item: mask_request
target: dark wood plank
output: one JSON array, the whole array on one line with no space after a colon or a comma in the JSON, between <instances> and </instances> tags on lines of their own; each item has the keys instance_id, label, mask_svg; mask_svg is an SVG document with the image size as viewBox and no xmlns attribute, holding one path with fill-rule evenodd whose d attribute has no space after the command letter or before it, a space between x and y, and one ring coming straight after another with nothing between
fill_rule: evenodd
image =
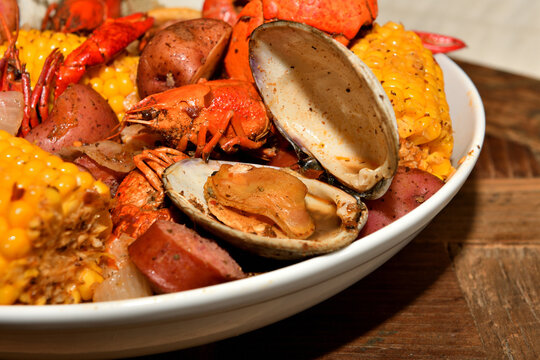
<instances>
[{"instance_id":1,"label":"dark wood plank","mask_svg":"<svg viewBox=\"0 0 540 360\"><path fill-rule=\"evenodd\" d=\"M424 231L423 239L433 242L441 243L492 244L496 243L513 244L540 244L540 178L512 179L477 179L473 178L468 180L461 190L451 202Z\"/></svg>"},{"instance_id":2,"label":"dark wood plank","mask_svg":"<svg viewBox=\"0 0 540 360\"><path fill-rule=\"evenodd\" d=\"M469 246L464 247L459 244L452 244L450 250L456 269L456 273L464 292L483 341L486 345L486 351L489 359L540 359L540 273L540 244L533 246Z\"/></svg>"},{"instance_id":3,"label":"dark wood plank","mask_svg":"<svg viewBox=\"0 0 540 360\"><path fill-rule=\"evenodd\" d=\"M468 74L476 86L485 105L486 119L486 131L488 135L520 144L531 150L535 157L537 162L540 162L540 81L533 79L464 62L457 61L458 65ZM540 176L540 172L535 172L534 176Z\"/></svg>"}]
</instances>

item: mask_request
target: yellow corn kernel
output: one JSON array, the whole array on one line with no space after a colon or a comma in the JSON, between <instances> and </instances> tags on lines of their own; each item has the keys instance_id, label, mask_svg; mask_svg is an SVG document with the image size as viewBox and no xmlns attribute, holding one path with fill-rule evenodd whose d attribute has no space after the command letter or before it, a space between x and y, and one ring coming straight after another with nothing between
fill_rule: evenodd
<instances>
[{"instance_id":1,"label":"yellow corn kernel","mask_svg":"<svg viewBox=\"0 0 540 360\"><path fill-rule=\"evenodd\" d=\"M111 96L108 100L109 105L110 105L113 110L119 117L120 118L122 118L125 111L125 107L124 103L125 97L121 96L122 95L118 95L116 96Z\"/></svg>"},{"instance_id":2,"label":"yellow corn kernel","mask_svg":"<svg viewBox=\"0 0 540 360\"><path fill-rule=\"evenodd\" d=\"M35 176L41 172L45 167L45 166L44 162L34 158L27 161L24 165L23 171L27 174L31 176Z\"/></svg>"},{"instance_id":3,"label":"yellow corn kernel","mask_svg":"<svg viewBox=\"0 0 540 360\"><path fill-rule=\"evenodd\" d=\"M0 276L5 273L6 270L8 265L8 261L4 256L0 254Z\"/></svg>"},{"instance_id":4,"label":"yellow corn kernel","mask_svg":"<svg viewBox=\"0 0 540 360\"><path fill-rule=\"evenodd\" d=\"M389 22L383 26L375 23L370 33L352 45L351 50L370 67L380 81L390 100L395 112L400 140L400 165L422 169L445 179L454 171L450 163L453 145L452 128L445 95L442 72L430 51L424 48L420 39L414 32L405 30L402 25L393 22ZM437 152L437 156L430 156L432 152Z\"/></svg>"},{"instance_id":5,"label":"yellow corn kernel","mask_svg":"<svg viewBox=\"0 0 540 360\"><path fill-rule=\"evenodd\" d=\"M94 180L91 174L87 172L80 172L76 174L76 178L77 186L78 186L82 189L86 189L90 188L93 184Z\"/></svg>"},{"instance_id":6,"label":"yellow corn kernel","mask_svg":"<svg viewBox=\"0 0 540 360\"><path fill-rule=\"evenodd\" d=\"M80 172L79 168L74 164L73 163L65 162L58 167L58 168L62 173L70 175L74 175Z\"/></svg>"},{"instance_id":7,"label":"yellow corn kernel","mask_svg":"<svg viewBox=\"0 0 540 360\"><path fill-rule=\"evenodd\" d=\"M11 192L10 185L6 185L9 183L0 182L0 184L2 191L0 191L0 219L5 213L6 215L9 208L11 197Z\"/></svg>"},{"instance_id":8,"label":"yellow corn kernel","mask_svg":"<svg viewBox=\"0 0 540 360\"><path fill-rule=\"evenodd\" d=\"M15 227L24 228L28 226L28 225L35 215L35 208L24 200L16 200L11 203L7 215L8 220L11 226Z\"/></svg>"},{"instance_id":9,"label":"yellow corn kernel","mask_svg":"<svg viewBox=\"0 0 540 360\"><path fill-rule=\"evenodd\" d=\"M104 195L110 195L110 190L108 186L99 180L94 183L94 188L99 194Z\"/></svg>"},{"instance_id":10,"label":"yellow corn kernel","mask_svg":"<svg viewBox=\"0 0 540 360\"><path fill-rule=\"evenodd\" d=\"M28 236L26 230L19 228L12 228L5 233L0 235L0 253L4 256L9 259L18 259L24 256L26 256L31 249L30 241Z\"/></svg>"},{"instance_id":11,"label":"yellow corn kernel","mask_svg":"<svg viewBox=\"0 0 540 360\"><path fill-rule=\"evenodd\" d=\"M76 165L62 161L59 157L50 155L45 156L39 148L23 139L17 139L0 130L1 151L4 156L0 156L0 259L0 284L2 303L44 304L49 303L73 303L87 300L92 282L100 281L98 277L88 275L83 282L84 299L77 288L70 285L79 284L78 274L81 268L89 268L99 274L98 262L104 251L104 244L110 233L111 221L107 218L110 199L110 192L106 185L93 179L90 174L80 171Z\"/></svg>"},{"instance_id":12,"label":"yellow corn kernel","mask_svg":"<svg viewBox=\"0 0 540 360\"><path fill-rule=\"evenodd\" d=\"M106 99L118 118L122 119L125 112L133 103L139 100L137 93L135 73L136 75L139 56L124 54L120 54L111 64L100 66L90 70L81 80L82 83L89 85ZM135 96L134 101L126 102L126 98Z\"/></svg>"},{"instance_id":13,"label":"yellow corn kernel","mask_svg":"<svg viewBox=\"0 0 540 360\"><path fill-rule=\"evenodd\" d=\"M14 303L17 299L19 295L20 291L13 285L9 284L2 284L4 285L0 285L0 305L10 305Z\"/></svg>"},{"instance_id":14,"label":"yellow corn kernel","mask_svg":"<svg viewBox=\"0 0 540 360\"><path fill-rule=\"evenodd\" d=\"M62 197L66 196L72 192L76 187L77 185L77 181L75 177L73 175L69 174L64 174L62 173L52 184L52 186L56 188L59 192Z\"/></svg>"},{"instance_id":15,"label":"yellow corn kernel","mask_svg":"<svg viewBox=\"0 0 540 360\"><path fill-rule=\"evenodd\" d=\"M95 288L99 283L103 282L104 278L97 272L89 268L85 268L80 272L79 279L80 283L77 288L81 296L82 300L88 301L92 299L94 292Z\"/></svg>"},{"instance_id":16,"label":"yellow corn kernel","mask_svg":"<svg viewBox=\"0 0 540 360\"><path fill-rule=\"evenodd\" d=\"M51 207L55 207L61 204L61 200L62 200L61 196L59 192L56 188L48 187L44 190L44 200L46 201L47 205Z\"/></svg>"}]
</instances>

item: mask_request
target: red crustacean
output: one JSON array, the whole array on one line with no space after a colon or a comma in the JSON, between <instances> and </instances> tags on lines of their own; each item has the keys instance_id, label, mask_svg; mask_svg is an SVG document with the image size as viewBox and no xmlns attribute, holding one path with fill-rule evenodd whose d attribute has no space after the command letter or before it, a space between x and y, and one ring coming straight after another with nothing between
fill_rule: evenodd
<instances>
[{"instance_id":1,"label":"red crustacean","mask_svg":"<svg viewBox=\"0 0 540 360\"><path fill-rule=\"evenodd\" d=\"M229 77L244 80L253 81L248 62L248 44L249 36L254 29L265 22L276 20L287 20L305 23L328 33L342 43L347 44L358 32L362 26L369 25L374 21L378 12L377 0L358 0L343 2L327 0L319 0L304 2L285 0L252 0L236 16L233 1L213 0L206 0L203 9L203 16L218 18L230 22L234 17L238 19L234 27L228 52L225 58L225 69Z\"/></svg>"},{"instance_id":2,"label":"red crustacean","mask_svg":"<svg viewBox=\"0 0 540 360\"><path fill-rule=\"evenodd\" d=\"M105 22L109 18L116 18L120 16L121 0L63 0L59 2L51 4L48 8L42 23L42 30L48 29L49 25L54 31L69 32L89 32L95 29Z\"/></svg>"},{"instance_id":3,"label":"red crustacean","mask_svg":"<svg viewBox=\"0 0 540 360\"><path fill-rule=\"evenodd\" d=\"M25 107L30 114L24 117L21 127L21 135L26 135L34 127L48 119L48 104L50 89L54 85L54 97L57 98L70 84L78 83L86 71L87 67L104 63L108 61L123 50L128 45L139 37L152 26L154 20L141 13L136 13L128 16L116 19L108 19L91 34L86 41L67 56L65 60L58 49L53 50L46 60L39 78L34 89L27 97L25 93ZM34 109L39 106L39 117Z\"/></svg>"},{"instance_id":4,"label":"red crustacean","mask_svg":"<svg viewBox=\"0 0 540 360\"><path fill-rule=\"evenodd\" d=\"M23 112L22 127L23 135L29 131L30 123L34 124L38 123L37 107L42 108L46 102L45 98L41 96L43 89L44 79L51 75L44 71L41 75L42 80L37 82L39 83L32 91L29 73L25 70L25 65L21 63L18 49L16 45L19 30L18 27L19 17L17 8L16 17L16 26L15 35L12 35L2 13L0 13L0 32L4 32L5 37L7 40L7 47L5 52L0 60L0 91L17 91L22 93L24 103ZM54 66L55 62L59 61L58 53L56 50L45 62L46 66Z\"/></svg>"},{"instance_id":5,"label":"red crustacean","mask_svg":"<svg viewBox=\"0 0 540 360\"><path fill-rule=\"evenodd\" d=\"M157 220L171 220L174 216L170 209L164 206L165 196L161 176L166 167L180 160L187 158L188 156L174 149L164 147L151 150L145 150L141 154L134 156L134 162L137 168L129 173L120 184L116 193L114 206L111 212L114 228L113 235L118 237L123 233L132 238L136 238L148 229L151 224Z\"/></svg>"},{"instance_id":6,"label":"red crustacean","mask_svg":"<svg viewBox=\"0 0 540 360\"><path fill-rule=\"evenodd\" d=\"M142 13L135 13L128 16L116 19L108 19L92 33L90 37L80 46L67 56L65 60L60 66L57 72L55 95L56 98L62 93L69 84L78 82L82 77L89 66L105 63L121 51L132 42L144 34L153 25L153 18L149 17Z\"/></svg>"},{"instance_id":7,"label":"red crustacean","mask_svg":"<svg viewBox=\"0 0 540 360\"><path fill-rule=\"evenodd\" d=\"M163 135L170 145L181 151L185 151L189 142L197 145L195 155L207 159L215 146L219 144L222 150L226 152L234 152L236 145L249 149L256 149L262 146L265 141L264 137L270 131L271 123L267 114L266 108L253 84L249 82L238 80L214 80L184 86L148 96L126 112L125 121L132 123L138 123L146 125Z\"/></svg>"},{"instance_id":8,"label":"red crustacean","mask_svg":"<svg viewBox=\"0 0 540 360\"><path fill-rule=\"evenodd\" d=\"M202 15L205 18L210 18L222 20L233 26L237 23L239 16L240 11L238 8L244 5L249 1L247 0L241 2L233 0L207 0L203 2ZM236 6L237 2L239 6Z\"/></svg>"}]
</instances>

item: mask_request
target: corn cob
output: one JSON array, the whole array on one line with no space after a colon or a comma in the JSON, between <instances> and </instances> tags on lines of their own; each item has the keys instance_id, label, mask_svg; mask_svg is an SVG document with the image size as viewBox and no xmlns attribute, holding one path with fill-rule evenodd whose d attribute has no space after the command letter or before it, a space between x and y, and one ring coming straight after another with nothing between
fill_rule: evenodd
<instances>
[{"instance_id":1,"label":"corn cob","mask_svg":"<svg viewBox=\"0 0 540 360\"><path fill-rule=\"evenodd\" d=\"M99 264L104 252L104 241L110 233L112 226L108 210L110 199L109 187L99 181L95 181L89 173L80 171L74 164L65 162L23 139L0 130L0 216L0 304L12 304L17 303L32 304L71 303L91 300L95 286L103 280Z\"/></svg>"},{"instance_id":2,"label":"corn cob","mask_svg":"<svg viewBox=\"0 0 540 360\"><path fill-rule=\"evenodd\" d=\"M136 85L136 75L138 56L123 53L117 57L109 64L100 65L89 69L80 82L91 86L107 100L119 118L122 119L125 112L129 107L138 101ZM31 83L34 87L39 76L46 58L54 48L59 48L63 55L66 56L83 43L87 38L78 35L49 31L32 30L20 30L17 42L21 62L26 65L26 69L30 75ZM4 54L6 48L5 44L0 46L0 57Z\"/></svg>"},{"instance_id":3,"label":"corn cob","mask_svg":"<svg viewBox=\"0 0 540 360\"><path fill-rule=\"evenodd\" d=\"M429 172L443 179L447 179L454 171L450 161L453 147L452 128L448 105L445 97L443 75L431 52L424 47L419 37L413 31L406 31L402 25L390 22L382 26L375 24L371 32L354 44L350 49L369 66L375 75L379 79L393 106L396 116L400 140L400 165L421 169Z\"/></svg>"}]
</instances>

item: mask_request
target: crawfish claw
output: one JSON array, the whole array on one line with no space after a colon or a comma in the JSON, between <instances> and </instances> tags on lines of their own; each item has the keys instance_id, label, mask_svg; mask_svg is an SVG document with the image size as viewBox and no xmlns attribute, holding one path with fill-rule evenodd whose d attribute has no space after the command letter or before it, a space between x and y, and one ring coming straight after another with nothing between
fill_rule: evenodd
<instances>
[{"instance_id":1,"label":"crawfish claw","mask_svg":"<svg viewBox=\"0 0 540 360\"><path fill-rule=\"evenodd\" d=\"M415 32L421 39L425 47L434 53L446 53L464 48L467 45L461 40L450 36L427 32L415 31Z\"/></svg>"}]
</instances>

